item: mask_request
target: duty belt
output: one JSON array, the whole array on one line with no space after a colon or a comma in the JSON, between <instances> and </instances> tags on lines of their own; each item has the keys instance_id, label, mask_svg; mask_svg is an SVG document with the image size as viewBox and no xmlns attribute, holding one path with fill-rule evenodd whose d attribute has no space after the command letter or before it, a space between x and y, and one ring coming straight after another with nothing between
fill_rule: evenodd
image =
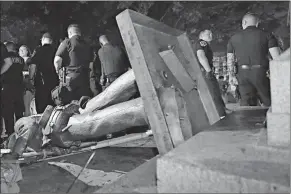
<instances>
[{"instance_id":1,"label":"duty belt","mask_svg":"<svg viewBox=\"0 0 291 194\"><path fill-rule=\"evenodd\" d=\"M112 73L108 75L105 75L106 83L111 83L117 79L117 77L118 77L123 73Z\"/></svg>"},{"instance_id":2,"label":"duty belt","mask_svg":"<svg viewBox=\"0 0 291 194\"><path fill-rule=\"evenodd\" d=\"M263 67L260 65L240 65L240 68L243 69L253 69Z\"/></svg>"},{"instance_id":3,"label":"duty belt","mask_svg":"<svg viewBox=\"0 0 291 194\"><path fill-rule=\"evenodd\" d=\"M74 67L68 66L66 67L65 68L66 72L69 73L79 73L89 71L89 69L84 67Z\"/></svg>"}]
</instances>

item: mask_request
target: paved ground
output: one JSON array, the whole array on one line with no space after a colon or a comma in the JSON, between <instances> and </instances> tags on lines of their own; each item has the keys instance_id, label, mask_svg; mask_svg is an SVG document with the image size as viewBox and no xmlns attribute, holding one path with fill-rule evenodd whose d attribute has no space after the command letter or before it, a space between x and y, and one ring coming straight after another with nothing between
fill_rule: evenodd
<instances>
[{"instance_id":1,"label":"paved ground","mask_svg":"<svg viewBox=\"0 0 291 194\"><path fill-rule=\"evenodd\" d=\"M75 177L69 173L69 172L58 167L49 165L48 162L40 162L42 163L37 163L27 166L22 166L23 180L19 184L21 193L38 193L42 192L51 193L55 193L66 192L70 185L74 180ZM121 171L122 172L128 172L134 169L147 161L155 156L152 148L105 148L97 150L97 151L93 159L87 168L89 169L100 170L107 172ZM90 156L91 152L81 154L55 160L54 161L62 162L71 163L79 165L83 167ZM91 193L101 188L97 186L95 187L89 186L82 182L78 180L74 186L71 190L71 192L84 193Z\"/></svg>"}]
</instances>

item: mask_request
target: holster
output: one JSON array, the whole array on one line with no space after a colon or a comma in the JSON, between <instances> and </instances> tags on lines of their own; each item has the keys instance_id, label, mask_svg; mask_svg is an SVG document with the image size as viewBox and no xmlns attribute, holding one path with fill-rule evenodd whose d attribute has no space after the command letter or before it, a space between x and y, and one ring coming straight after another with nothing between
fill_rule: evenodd
<instances>
[{"instance_id":1,"label":"holster","mask_svg":"<svg viewBox=\"0 0 291 194\"><path fill-rule=\"evenodd\" d=\"M58 87L57 85L51 92L52 99L56 105L61 106L68 104L71 102L70 95L69 87L70 81L71 79L65 75L67 74L66 69L66 68L63 67L61 71L60 79L60 83Z\"/></svg>"},{"instance_id":2,"label":"holster","mask_svg":"<svg viewBox=\"0 0 291 194\"><path fill-rule=\"evenodd\" d=\"M112 73L108 75L106 75L104 76L103 85L101 86L105 86L106 84L110 84L116 80L122 73L121 74L119 73Z\"/></svg>"}]
</instances>

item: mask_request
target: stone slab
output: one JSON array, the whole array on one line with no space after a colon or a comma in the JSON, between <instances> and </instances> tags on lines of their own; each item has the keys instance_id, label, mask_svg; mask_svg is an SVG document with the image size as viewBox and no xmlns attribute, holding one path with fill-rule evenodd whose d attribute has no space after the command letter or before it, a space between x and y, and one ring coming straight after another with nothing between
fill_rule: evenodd
<instances>
[{"instance_id":1,"label":"stone slab","mask_svg":"<svg viewBox=\"0 0 291 194\"><path fill-rule=\"evenodd\" d=\"M158 193L165 193L222 193L281 193L289 192L290 186L290 163L289 161L290 153L289 149L283 149L267 146L266 138L267 134L265 129L258 131L247 130L241 131L205 131L201 132L178 147L157 160Z\"/></svg>"},{"instance_id":2,"label":"stone slab","mask_svg":"<svg viewBox=\"0 0 291 194\"><path fill-rule=\"evenodd\" d=\"M290 114L288 113L281 113L273 112L273 108L270 108L268 112L267 113L267 123L268 139L268 143L269 145L278 146L289 146L290 144Z\"/></svg>"},{"instance_id":3,"label":"stone slab","mask_svg":"<svg viewBox=\"0 0 291 194\"><path fill-rule=\"evenodd\" d=\"M263 122L265 121L266 117L266 113L268 109L266 108L256 107L258 108L252 108L248 109L244 108L235 110L235 111L230 114L229 114L223 119L211 126L202 130L209 131L223 131L230 130L230 131L234 130L238 131L239 130L255 130L259 129L264 126Z\"/></svg>"},{"instance_id":4,"label":"stone slab","mask_svg":"<svg viewBox=\"0 0 291 194\"><path fill-rule=\"evenodd\" d=\"M157 193L156 182L156 164L157 158L160 156L156 156L150 160L133 170L129 172L120 178L116 181L96 191L95 193Z\"/></svg>"},{"instance_id":5,"label":"stone slab","mask_svg":"<svg viewBox=\"0 0 291 194\"><path fill-rule=\"evenodd\" d=\"M270 78L271 90L272 110L275 114L276 112L280 113L290 113L290 60L289 63L284 63L280 61L275 62L275 61L271 63L270 64Z\"/></svg>"}]
</instances>

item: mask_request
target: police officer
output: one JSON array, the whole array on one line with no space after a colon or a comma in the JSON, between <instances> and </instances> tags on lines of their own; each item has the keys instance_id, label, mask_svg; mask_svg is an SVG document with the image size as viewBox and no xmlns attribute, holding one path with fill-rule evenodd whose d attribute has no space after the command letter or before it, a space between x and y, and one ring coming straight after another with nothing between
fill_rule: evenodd
<instances>
[{"instance_id":1,"label":"police officer","mask_svg":"<svg viewBox=\"0 0 291 194\"><path fill-rule=\"evenodd\" d=\"M44 33L41 39L41 46L37 47L34 52L31 58L28 62L30 66L30 70L29 74L31 83L35 88L35 104L37 113L43 113L48 104L54 106L51 96L51 92L58 84L58 76L55 71L54 64L54 59L56 48L52 45L53 41L52 36L48 33Z\"/></svg>"},{"instance_id":2,"label":"police officer","mask_svg":"<svg viewBox=\"0 0 291 194\"><path fill-rule=\"evenodd\" d=\"M2 75L2 74L6 72L10 67L13 64L11 58L10 59L8 51L5 45L1 42L0 41L1 53L0 59L0 63L1 77ZM1 139L0 143L2 144L2 143L4 139L2 139L3 126L2 121L2 111L4 110L0 110L0 133ZM0 80L0 86L2 92L2 83Z\"/></svg>"},{"instance_id":3,"label":"police officer","mask_svg":"<svg viewBox=\"0 0 291 194\"><path fill-rule=\"evenodd\" d=\"M0 44L1 48L1 57L0 55L1 59L0 63L1 67L1 75L7 71L13 63L11 57L10 59L9 54L5 44L1 42Z\"/></svg>"},{"instance_id":4,"label":"police officer","mask_svg":"<svg viewBox=\"0 0 291 194\"><path fill-rule=\"evenodd\" d=\"M93 96L97 96L98 94L102 92L102 86L100 84L100 80L102 72L101 71L101 63L99 58L98 55L96 48L93 48L92 46L92 48L94 55L93 63L91 63L89 64L93 66L91 67L90 68L90 76L89 74L90 80L90 87L93 94Z\"/></svg>"},{"instance_id":5,"label":"police officer","mask_svg":"<svg viewBox=\"0 0 291 194\"><path fill-rule=\"evenodd\" d=\"M8 56L12 59L12 64L6 72L1 75L1 84L2 88L1 95L1 110L3 115L6 131L9 137L14 131L14 115L18 121L23 115L24 111L23 92L24 88L22 71L24 67L24 62L23 58L19 56L16 49L16 45L12 42L7 42L6 47L8 52Z\"/></svg>"},{"instance_id":6,"label":"police officer","mask_svg":"<svg viewBox=\"0 0 291 194\"><path fill-rule=\"evenodd\" d=\"M61 74L61 80L59 88L52 93L53 98L56 104L61 105L67 104L74 100L79 100L83 96L92 96L90 89L89 77L90 67L92 67L91 63L93 63L93 54L92 50L82 37L80 27L76 24L71 24L68 28L68 39L65 39L60 45L55 55L54 63L56 71Z\"/></svg>"},{"instance_id":7,"label":"police officer","mask_svg":"<svg viewBox=\"0 0 291 194\"><path fill-rule=\"evenodd\" d=\"M222 98L219 85L217 80L213 72L213 54L212 50L210 46L210 42L212 41L212 34L211 30L207 29L206 30L202 30L199 35L199 39L196 43L194 47L195 49L195 53L201 68L202 72L206 79L205 79L209 87L209 90L212 95L214 99L214 100L218 106L218 111L221 118L225 117L226 111L225 104Z\"/></svg>"},{"instance_id":8,"label":"police officer","mask_svg":"<svg viewBox=\"0 0 291 194\"><path fill-rule=\"evenodd\" d=\"M227 48L227 61L228 65L231 69L231 76L235 76L237 74L241 99L240 106L257 106L258 97L262 102L264 106L271 106L270 91L270 84L269 80L266 75L269 68L268 53L269 51L273 59L279 56L279 49L278 44L275 38L272 34L262 30L258 28L259 20L256 15L251 13L247 13L242 20L242 26L243 30L239 32L232 36L228 43ZM234 65L235 57L237 60L238 67L236 69Z\"/></svg>"},{"instance_id":9,"label":"police officer","mask_svg":"<svg viewBox=\"0 0 291 194\"><path fill-rule=\"evenodd\" d=\"M101 47L98 52L98 53L101 63L102 74L101 85L104 86L104 90L106 88L121 75L127 71L130 66L130 64L126 54L125 53L120 47L112 45L109 41L105 35L99 36L99 40Z\"/></svg>"}]
</instances>

